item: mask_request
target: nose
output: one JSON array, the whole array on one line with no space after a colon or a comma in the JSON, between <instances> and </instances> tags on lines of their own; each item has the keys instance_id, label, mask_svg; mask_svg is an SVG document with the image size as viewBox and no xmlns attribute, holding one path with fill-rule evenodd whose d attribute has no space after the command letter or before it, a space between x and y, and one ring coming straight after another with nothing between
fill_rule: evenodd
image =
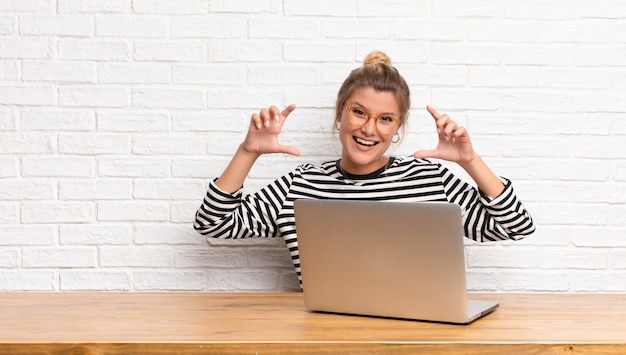
<instances>
[{"instance_id":1,"label":"nose","mask_svg":"<svg viewBox=\"0 0 626 355\"><path fill-rule=\"evenodd\" d=\"M376 118L372 117L368 117L368 119L365 124L361 127L361 131L366 134L372 136L370 135L374 135L377 131L376 122L375 123Z\"/></svg>"}]
</instances>

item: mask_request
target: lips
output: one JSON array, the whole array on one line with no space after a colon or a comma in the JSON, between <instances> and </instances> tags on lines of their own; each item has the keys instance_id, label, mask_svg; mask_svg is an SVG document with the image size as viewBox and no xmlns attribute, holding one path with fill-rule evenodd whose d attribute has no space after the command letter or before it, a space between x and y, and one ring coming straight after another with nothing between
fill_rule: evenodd
<instances>
[{"instance_id":1,"label":"lips","mask_svg":"<svg viewBox=\"0 0 626 355\"><path fill-rule=\"evenodd\" d=\"M358 144L363 146L370 147L377 145L379 142L374 141L370 141L365 139L354 136L353 135L353 140Z\"/></svg>"}]
</instances>

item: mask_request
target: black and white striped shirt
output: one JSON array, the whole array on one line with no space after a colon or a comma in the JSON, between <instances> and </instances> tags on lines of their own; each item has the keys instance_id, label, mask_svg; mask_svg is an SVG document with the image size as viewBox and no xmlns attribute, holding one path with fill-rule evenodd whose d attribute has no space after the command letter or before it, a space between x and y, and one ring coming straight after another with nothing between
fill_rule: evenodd
<instances>
[{"instance_id":1,"label":"black and white striped shirt","mask_svg":"<svg viewBox=\"0 0 626 355\"><path fill-rule=\"evenodd\" d=\"M196 214L194 228L202 234L217 238L283 237L289 250L297 273L300 279L300 264L293 206L294 200L302 198L329 199L378 200L413 202L438 201L455 203L461 206L466 237L478 241L491 241L509 239L517 240L533 232L535 228L531 217L515 194L510 181L502 179L506 187L499 197L491 199L474 187L455 176L444 166L425 159L407 158L390 159L390 164L367 176L356 176L344 173L339 166L339 161L329 161L317 166L305 164L274 181L256 193L246 195L240 190L232 194L221 191L212 180L202 203Z\"/></svg>"}]
</instances>

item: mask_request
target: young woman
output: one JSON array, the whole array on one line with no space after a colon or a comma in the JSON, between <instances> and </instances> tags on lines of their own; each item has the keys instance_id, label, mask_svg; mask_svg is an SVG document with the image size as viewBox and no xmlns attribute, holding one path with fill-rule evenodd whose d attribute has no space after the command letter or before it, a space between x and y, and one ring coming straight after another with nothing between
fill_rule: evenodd
<instances>
[{"instance_id":1,"label":"young woman","mask_svg":"<svg viewBox=\"0 0 626 355\"><path fill-rule=\"evenodd\" d=\"M338 131L342 147L341 158L318 165L304 164L255 193L243 196L242 189L245 179L256 160L263 154L278 153L300 155L298 148L279 144L278 136L285 121L296 106L292 104L281 111L275 105L252 116L247 135L222 175L210 182L202 204L196 213L194 228L203 234L218 238L283 237L290 251L298 277L300 273L298 245L293 208L293 202L299 198L413 201L438 201L454 203L461 205L466 237L479 241L518 239L533 232L535 227L529 214L517 197L509 180L497 177L474 150L468 132L445 114L441 114L431 107L426 107L434 121L440 139L435 150L421 150L408 157L391 157L385 155L390 145L399 141L404 128L410 106L410 92L406 82L394 67L386 54L376 51L369 54L361 67L352 71L339 90L335 111L335 127ZM429 161L428 157L458 163L475 182L476 188L454 176L449 170L440 164Z\"/></svg>"}]
</instances>

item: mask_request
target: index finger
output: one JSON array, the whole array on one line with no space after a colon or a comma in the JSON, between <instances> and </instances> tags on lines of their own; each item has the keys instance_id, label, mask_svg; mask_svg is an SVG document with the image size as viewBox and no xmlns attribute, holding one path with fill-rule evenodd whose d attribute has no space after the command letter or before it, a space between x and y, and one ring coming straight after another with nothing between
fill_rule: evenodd
<instances>
[{"instance_id":1,"label":"index finger","mask_svg":"<svg viewBox=\"0 0 626 355\"><path fill-rule=\"evenodd\" d=\"M296 105L294 104L290 104L292 105L287 106L281 113L282 116L286 118L296 107Z\"/></svg>"},{"instance_id":2,"label":"index finger","mask_svg":"<svg viewBox=\"0 0 626 355\"><path fill-rule=\"evenodd\" d=\"M432 107L428 105L427 106L426 108L429 113L430 113L433 118L438 119L441 115Z\"/></svg>"}]
</instances>

